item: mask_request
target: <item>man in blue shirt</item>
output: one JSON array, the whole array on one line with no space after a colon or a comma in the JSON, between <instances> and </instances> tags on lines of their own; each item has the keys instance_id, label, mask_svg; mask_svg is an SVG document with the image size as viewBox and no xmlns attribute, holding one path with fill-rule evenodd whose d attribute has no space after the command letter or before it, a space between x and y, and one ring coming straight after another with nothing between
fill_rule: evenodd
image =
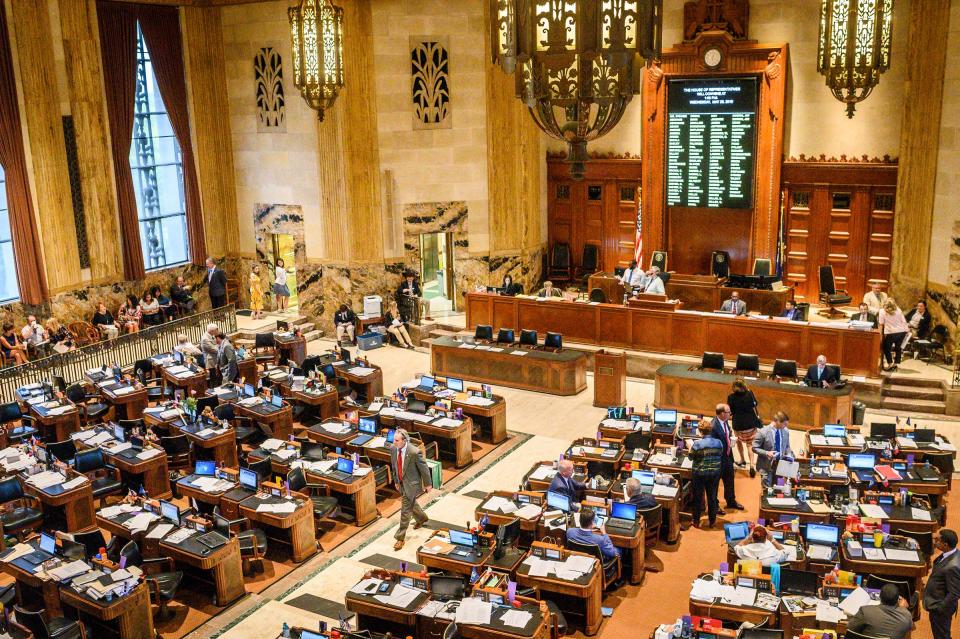
<instances>
[{"instance_id":1,"label":"man in blue shirt","mask_svg":"<svg viewBox=\"0 0 960 639\"><path fill-rule=\"evenodd\" d=\"M558 465L558 471L551 482L549 489L550 491L562 494L568 497L572 506L575 506L579 501L579 496L583 494L586 488L585 484L574 479L574 465L572 461L563 458Z\"/></svg>"},{"instance_id":2,"label":"man in blue shirt","mask_svg":"<svg viewBox=\"0 0 960 639\"><path fill-rule=\"evenodd\" d=\"M607 559L620 556L620 551L613 544L609 536L604 532L602 527L598 533L594 529L595 511L591 508L585 507L580 512L580 528L568 528L566 532L567 539L582 544L593 544L599 546L603 557Z\"/></svg>"}]
</instances>

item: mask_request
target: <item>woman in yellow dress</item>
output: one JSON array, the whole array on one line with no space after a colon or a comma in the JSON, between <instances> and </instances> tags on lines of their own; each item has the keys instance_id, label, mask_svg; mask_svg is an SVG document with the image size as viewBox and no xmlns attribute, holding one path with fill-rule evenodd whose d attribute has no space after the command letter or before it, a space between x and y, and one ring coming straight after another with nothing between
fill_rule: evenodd
<instances>
[{"instance_id":1,"label":"woman in yellow dress","mask_svg":"<svg viewBox=\"0 0 960 639\"><path fill-rule=\"evenodd\" d=\"M254 265L250 277L250 307L252 311L252 319L258 319L263 317L263 291L259 265Z\"/></svg>"}]
</instances>

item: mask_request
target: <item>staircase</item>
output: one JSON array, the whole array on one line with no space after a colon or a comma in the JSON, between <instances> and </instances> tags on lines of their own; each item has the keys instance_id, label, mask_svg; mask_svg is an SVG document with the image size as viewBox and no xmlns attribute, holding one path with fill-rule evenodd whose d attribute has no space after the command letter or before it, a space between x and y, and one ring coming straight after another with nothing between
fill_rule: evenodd
<instances>
[{"instance_id":1,"label":"staircase","mask_svg":"<svg viewBox=\"0 0 960 639\"><path fill-rule=\"evenodd\" d=\"M932 414L946 414L945 392L942 382L938 380L918 378L913 376L895 372L883 376L883 381L881 385L881 407L884 409Z\"/></svg>"},{"instance_id":2,"label":"staircase","mask_svg":"<svg viewBox=\"0 0 960 639\"><path fill-rule=\"evenodd\" d=\"M260 329L240 329L229 336L235 346L242 346L247 349L253 348L255 341L255 335L258 333L268 333L273 331L277 325L273 322L268 322ZM301 315L291 316L281 318L290 325L291 329L295 326L301 330L307 342L313 341L323 336L325 332L316 328L314 323L310 322L307 317Z\"/></svg>"}]
</instances>

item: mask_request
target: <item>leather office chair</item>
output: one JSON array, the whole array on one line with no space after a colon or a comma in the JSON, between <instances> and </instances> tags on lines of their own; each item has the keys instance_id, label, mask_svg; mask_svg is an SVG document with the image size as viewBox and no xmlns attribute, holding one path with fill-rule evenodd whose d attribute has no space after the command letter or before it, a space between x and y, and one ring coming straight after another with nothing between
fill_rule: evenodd
<instances>
[{"instance_id":1,"label":"leather office chair","mask_svg":"<svg viewBox=\"0 0 960 639\"><path fill-rule=\"evenodd\" d=\"M79 384L73 384L66 389L65 393L66 397L78 407L81 413L81 419L85 424L89 424L98 421L108 413L110 409L109 405L100 401L98 396L87 394L83 386Z\"/></svg>"},{"instance_id":2,"label":"leather office chair","mask_svg":"<svg viewBox=\"0 0 960 639\"><path fill-rule=\"evenodd\" d=\"M704 352L702 356L700 368L704 370L714 370L722 372L724 369L725 365L723 353L711 352Z\"/></svg>"},{"instance_id":3,"label":"leather office chair","mask_svg":"<svg viewBox=\"0 0 960 639\"><path fill-rule=\"evenodd\" d=\"M480 340L493 341L493 331L492 326L488 325L477 325L475 329L475 334L474 336L476 340Z\"/></svg>"},{"instance_id":4,"label":"leather office chair","mask_svg":"<svg viewBox=\"0 0 960 639\"><path fill-rule=\"evenodd\" d=\"M303 468L297 468L287 472L287 481L291 491L300 493L312 501L315 526L316 530L321 531L321 520L334 518L339 515L340 511L339 503L335 497L331 496L329 486L323 484L307 482Z\"/></svg>"},{"instance_id":5,"label":"leather office chair","mask_svg":"<svg viewBox=\"0 0 960 639\"><path fill-rule=\"evenodd\" d=\"M256 333L254 337L254 345L252 352L257 362L274 362L277 356L276 342L274 334L272 332L268 333Z\"/></svg>"},{"instance_id":6,"label":"leather office chair","mask_svg":"<svg viewBox=\"0 0 960 639\"><path fill-rule=\"evenodd\" d=\"M22 542L28 533L40 527L44 519L43 512L37 499L24 493L21 483L16 476L10 476L0 480L0 506L4 507L0 513L0 524L4 533L14 535Z\"/></svg>"},{"instance_id":7,"label":"leather office chair","mask_svg":"<svg viewBox=\"0 0 960 639\"><path fill-rule=\"evenodd\" d=\"M584 281L592 274L598 270L599 256L599 247L595 244L585 243L582 250L581 265L577 272Z\"/></svg>"},{"instance_id":8,"label":"leather office chair","mask_svg":"<svg viewBox=\"0 0 960 639\"><path fill-rule=\"evenodd\" d=\"M247 462L246 467L247 469L257 473L261 480L270 477L272 472L272 463L269 457L257 461Z\"/></svg>"},{"instance_id":9,"label":"leather office chair","mask_svg":"<svg viewBox=\"0 0 960 639\"><path fill-rule=\"evenodd\" d=\"M899 580L872 574L868 574L864 581L864 587L871 589L880 589L887 584L891 584L897 587L900 595L908 604L907 608L909 609L914 619L919 619L919 593L915 591L913 582L904 580Z\"/></svg>"},{"instance_id":10,"label":"leather office chair","mask_svg":"<svg viewBox=\"0 0 960 639\"><path fill-rule=\"evenodd\" d=\"M589 301L592 302L605 303L608 301L605 293L602 289L598 288L592 288L589 293Z\"/></svg>"},{"instance_id":11,"label":"leather office chair","mask_svg":"<svg viewBox=\"0 0 960 639\"><path fill-rule=\"evenodd\" d=\"M161 401L166 396L172 395L172 387L165 392L164 386L162 380L158 377L153 377L153 366L150 360L139 360L134 363L133 372L135 378L146 387L147 391L148 401Z\"/></svg>"},{"instance_id":12,"label":"leather office chair","mask_svg":"<svg viewBox=\"0 0 960 639\"><path fill-rule=\"evenodd\" d=\"M844 313L836 309L835 306L850 304L853 298L844 290L838 290L835 285L834 273L832 265L819 266L819 300L829 307L817 313L827 318L847 317Z\"/></svg>"},{"instance_id":13,"label":"leather office chair","mask_svg":"<svg viewBox=\"0 0 960 639\"><path fill-rule=\"evenodd\" d=\"M201 415L208 406L213 411L219 404L219 399L214 396L209 396L207 397L201 397L197 400L196 409L197 415Z\"/></svg>"},{"instance_id":14,"label":"leather office chair","mask_svg":"<svg viewBox=\"0 0 960 639\"><path fill-rule=\"evenodd\" d=\"M755 276L771 276L771 263L770 259L764 258L756 258L753 263L752 274Z\"/></svg>"},{"instance_id":15,"label":"leather office chair","mask_svg":"<svg viewBox=\"0 0 960 639\"><path fill-rule=\"evenodd\" d=\"M559 352L562 348L562 334L548 331L545 337L543 346L547 349L553 349Z\"/></svg>"},{"instance_id":16,"label":"leather office chair","mask_svg":"<svg viewBox=\"0 0 960 639\"><path fill-rule=\"evenodd\" d=\"M47 454L54 457L58 460L64 462L68 462L73 459L76 453L76 446L74 439L69 439L59 442L52 442L45 445Z\"/></svg>"},{"instance_id":17,"label":"leather office chair","mask_svg":"<svg viewBox=\"0 0 960 639\"><path fill-rule=\"evenodd\" d=\"M18 402L12 402L0 405L0 424L6 431L8 443L12 445L18 444L36 435L38 431L34 424L33 418L27 415L24 415ZM17 425L13 425L16 421Z\"/></svg>"},{"instance_id":18,"label":"leather office chair","mask_svg":"<svg viewBox=\"0 0 960 639\"><path fill-rule=\"evenodd\" d=\"M931 466L936 467L946 479L948 493L952 486L952 477L955 464L953 454L949 451L929 451L924 451L924 461L929 462Z\"/></svg>"},{"instance_id":19,"label":"leather office chair","mask_svg":"<svg viewBox=\"0 0 960 639\"><path fill-rule=\"evenodd\" d=\"M166 453L168 458L168 466L169 470L185 470L189 472L193 467L191 456L192 448L189 440L186 435L178 435L174 436L160 436L160 444Z\"/></svg>"},{"instance_id":20,"label":"leather office chair","mask_svg":"<svg viewBox=\"0 0 960 639\"><path fill-rule=\"evenodd\" d=\"M572 278L572 269L570 249L569 244L557 242L552 247L550 253L550 262L548 271L548 275L544 279L552 281L556 283L561 282L569 282Z\"/></svg>"},{"instance_id":21,"label":"leather office chair","mask_svg":"<svg viewBox=\"0 0 960 639\"><path fill-rule=\"evenodd\" d=\"M234 406L232 403L227 403L214 406L213 411L214 415L219 419L223 420L225 419L232 422L236 417Z\"/></svg>"},{"instance_id":22,"label":"leather office chair","mask_svg":"<svg viewBox=\"0 0 960 639\"><path fill-rule=\"evenodd\" d=\"M658 504L648 509L638 509L637 515L643 518L645 523L645 538L646 548L652 550L657 543L659 539L663 516L663 510L662 505Z\"/></svg>"},{"instance_id":23,"label":"leather office chair","mask_svg":"<svg viewBox=\"0 0 960 639\"><path fill-rule=\"evenodd\" d=\"M651 437L649 433L645 433L641 431L633 431L626 435L623 441L623 444L626 451L631 451L636 449L649 450L651 442Z\"/></svg>"},{"instance_id":24,"label":"leather office chair","mask_svg":"<svg viewBox=\"0 0 960 639\"><path fill-rule=\"evenodd\" d=\"M746 373L759 373L759 359L758 355L752 354L743 354L738 354L735 366L735 374Z\"/></svg>"},{"instance_id":25,"label":"leather office chair","mask_svg":"<svg viewBox=\"0 0 960 639\"><path fill-rule=\"evenodd\" d=\"M90 478L94 498L101 500L101 504L110 495L124 492L125 488L120 479L120 474L118 470L108 466L102 450L97 448L77 452L74 457L74 469L79 473L86 475Z\"/></svg>"},{"instance_id":26,"label":"leather office chair","mask_svg":"<svg viewBox=\"0 0 960 639\"><path fill-rule=\"evenodd\" d=\"M92 557L98 553L100 548L106 548L108 557L113 554L113 550L119 538L115 535L111 537L110 542L106 541L102 531L98 528L90 531L72 533L75 542L83 546L85 555L84 559Z\"/></svg>"},{"instance_id":27,"label":"leather office chair","mask_svg":"<svg viewBox=\"0 0 960 639\"><path fill-rule=\"evenodd\" d=\"M584 544L568 539L566 541L566 548L578 552L595 557L599 560L603 569L603 583L602 588L605 590L618 581L620 577L620 557L616 556L609 558L604 557L600 548L597 544Z\"/></svg>"},{"instance_id":28,"label":"leather office chair","mask_svg":"<svg viewBox=\"0 0 960 639\"><path fill-rule=\"evenodd\" d=\"M120 552L120 557L126 557L126 566L138 566L143 570L145 579L152 599L160 607L155 618L159 621L169 621L174 616L168 607L169 602L174 598L184 575L183 571L176 571L173 559L169 557L161 557L150 559L142 557L137 542L132 541L123 546ZM151 573L148 569L165 565L169 567L167 571Z\"/></svg>"},{"instance_id":29,"label":"leather office chair","mask_svg":"<svg viewBox=\"0 0 960 639\"><path fill-rule=\"evenodd\" d=\"M310 441L305 441L301 443L300 452L300 457L305 460L310 461L323 461L326 457L328 451L322 443Z\"/></svg>"},{"instance_id":30,"label":"leather office chair","mask_svg":"<svg viewBox=\"0 0 960 639\"><path fill-rule=\"evenodd\" d=\"M789 379L797 379L797 365L796 361L792 360L776 359L772 371L772 376L776 378Z\"/></svg>"},{"instance_id":31,"label":"leather office chair","mask_svg":"<svg viewBox=\"0 0 960 639\"><path fill-rule=\"evenodd\" d=\"M497 335L497 340L496 340L498 344L504 344L512 346L515 340L515 334L513 329L499 328Z\"/></svg>"},{"instance_id":32,"label":"leather office chair","mask_svg":"<svg viewBox=\"0 0 960 639\"><path fill-rule=\"evenodd\" d=\"M920 549L926 557L929 565L934 552L933 531L928 531L922 532L897 529L894 534L909 538L918 542Z\"/></svg>"},{"instance_id":33,"label":"leather office chair","mask_svg":"<svg viewBox=\"0 0 960 639\"><path fill-rule=\"evenodd\" d=\"M375 482L375 491L387 490L391 488L392 484L391 472L389 464L383 464L375 465L369 457L365 456L360 456L360 462L371 467Z\"/></svg>"},{"instance_id":34,"label":"leather office chair","mask_svg":"<svg viewBox=\"0 0 960 639\"><path fill-rule=\"evenodd\" d=\"M42 609L35 611L28 610L15 604L13 608L16 622L29 630L35 639L86 639L87 635L84 627L81 622L63 617L55 617L47 620L46 609Z\"/></svg>"},{"instance_id":35,"label":"leather office chair","mask_svg":"<svg viewBox=\"0 0 960 639\"><path fill-rule=\"evenodd\" d=\"M538 347L538 335L536 330L526 329L522 329L521 332L519 344L522 346Z\"/></svg>"},{"instance_id":36,"label":"leather office chair","mask_svg":"<svg viewBox=\"0 0 960 639\"><path fill-rule=\"evenodd\" d=\"M238 540L242 562L242 571L245 576L250 576L255 571L260 573L264 572L263 558L268 549L268 540L265 532L258 528L244 529L243 527L250 524L246 516L235 520L228 519L221 514L217 506L213 511L215 529L229 539L234 535Z\"/></svg>"}]
</instances>

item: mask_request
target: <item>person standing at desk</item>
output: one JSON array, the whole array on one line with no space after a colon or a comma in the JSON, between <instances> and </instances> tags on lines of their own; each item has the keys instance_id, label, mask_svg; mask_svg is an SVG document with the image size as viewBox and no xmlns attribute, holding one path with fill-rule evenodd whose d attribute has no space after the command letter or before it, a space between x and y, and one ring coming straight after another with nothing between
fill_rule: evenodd
<instances>
[{"instance_id":1,"label":"person standing at desk","mask_svg":"<svg viewBox=\"0 0 960 639\"><path fill-rule=\"evenodd\" d=\"M877 283L873 283L871 286L871 290L865 294L862 301L867 305L869 311L877 315L879 314L886 304L890 297L886 293L882 291L881 286Z\"/></svg>"},{"instance_id":2,"label":"person standing at desk","mask_svg":"<svg viewBox=\"0 0 960 639\"><path fill-rule=\"evenodd\" d=\"M391 468L396 489L401 493L401 515L398 529L395 536L394 550L402 549L411 517L415 520L413 529L419 529L428 521L428 517L415 499L431 488L432 482L430 470L426 463L421 449L409 442L409 435L405 429L396 429L394 439L394 447L390 450Z\"/></svg>"},{"instance_id":3,"label":"person standing at desk","mask_svg":"<svg viewBox=\"0 0 960 639\"><path fill-rule=\"evenodd\" d=\"M870 312L868 305L865 303L860 303L858 312L851 316L851 321L870 322L875 329L878 325L878 319L875 313Z\"/></svg>"},{"instance_id":4,"label":"person standing at desk","mask_svg":"<svg viewBox=\"0 0 960 639\"><path fill-rule=\"evenodd\" d=\"M217 309L227 305L227 280L225 272L217 266L212 257L206 257L208 291L212 308Z\"/></svg>"},{"instance_id":5,"label":"person standing at desk","mask_svg":"<svg viewBox=\"0 0 960 639\"><path fill-rule=\"evenodd\" d=\"M537 294L538 297L562 297L562 292L559 290L554 288L552 282L548 280L549 281L544 281L544 285L542 289L539 290Z\"/></svg>"},{"instance_id":6,"label":"person standing at desk","mask_svg":"<svg viewBox=\"0 0 960 639\"><path fill-rule=\"evenodd\" d=\"M847 629L860 634L875 637L887 637L891 639L904 639L913 629L913 622L912 617L896 585L892 584L885 584L880 591L880 605L864 605L847 621Z\"/></svg>"},{"instance_id":7,"label":"person standing at desk","mask_svg":"<svg viewBox=\"0 0 960 639\"><path fill-rule=\"evenodd\" d=\"M883 335L882 348L886 366L884 370L896 370L902 358L902 350L909 335L909 325L902 312L892 299L888 299L884 307L883 312L879 314L879 322Z\"/></svg>"},{"instance_id":8,"label":"person standing at desk","mask_svg":"<svg viewBox=\"0 0 960 639\"><path fill-rule=\"evenodd\" d=\"M773 485L777 462L781 459L795 457L790 445L789 418L783 411L779 411L774 415L772 423L761 430L754 442L753 449L758 458L757 465L763 479L763 483L768 486Z\"/></svg>"},{"instance_id":9,"label":"person standing at desk","mask_svg":"<svg viewBox=\"0 0 960 639\"><path fill-rule=\"evenodd\" d=\"M956 613L960 596L960 557L957 552L958 535L953 529L941 528L934 539L935 548L942 552L934 559L923 594L923 604L928 613L934 639L950 639L952 620Z\"/></svg>"},{"instance_id":10,"label":"person standing at desk","mask_svg":"<svg viewBox=\"0 0 960 639\"><path fill-rule=\"evenodd\" d=\"M747 465L747 459L749 456L749 472L751 478L756 476L755 463L755 458L752 447L758 428L763 426L757 412L758 403L754 394L747 387L743 379L738 378L733 382L732 391L728 396L728 405L730 405L733 427L736 437L736 447L741 461L735 463L741 468ZM747 452L743 453L746 446Z\"/></svg>"},{"instance_id":11,"label":"person standing at desk","mask_svg":"<svg viewBox=\"0 0 960 639\"><path fill-rule=\"evenodd\" d=\"M620 550L613 545L612 541L602 527L599 531L594 530L595 512L592 508L587 507L582 509L579 514L579 527L566 529L566 538L577 543L588 545L597 545L605 559L611 559L620 556Z\"/></svg>"},{"instance_id":12,"label":"person standing at desk","mask_svg":"<svg viewBox=\"0 0 960 639\"><path fill-rule=\"evenodd\" d=\"M644 286L643 292L649 294L665 295L665 291L663 281L660 277L660 269L654 265L647 273Z\"/></svg>"},{"instance_id":13,"label":"person standing at desk","mask_svg":"<svg viewBox=\"0 0 960 639\"><path fill-rule=\"evenodd\" d=\"M204 366L207 370L210 385L215 386L219 385L218 374L218 354L219 350L216 337L220 331L216 324L210 323L207 327L206 333L202 337L200 343L200 348L203 354Z\"/></svg>"},{"instance_id":14,"label":"person standing at desk","mask_svg":"<svg viewBox=\"0 0 960 639\"><path fill-rule=\"evenodd\" d=\"M642 492L642 485L638 479L632 477L627 479L624 485L625 499L626 503L637 506L638 510L643 510L653 508L657 503L652 494L646 494Z\"/></svg>"},{"instance_id":15,"label":"person standing at desk","mask_svg":"<svg viewBox=\"0 0 960 639\"><path fill-rule=\"evenodd\" d=\"M836 371L833 367L827 365L827 361L825 356L821 354L817 358L817 363L809 367L803 381L810 387L825 388L834 384L838 381Z\"/></svg>"},{"instance_id":16,"label":"person standing at desk","mask_svg":"<svg viewBox=\"0 0 960 639\"><path fill-rule=\"evenodd\" d=\"M721 306L721 312L727 312L738 316L747 314L746 304L741 300L738 292L735 291L731 293L731 298L723 302Z\"/></svg>"},{"instance_id":17,"label":"person standing at desk","mask_svg":"<svg viewBox=\"0 0 960 639\"><path fill-rule=\"evenodd\" d=\"M574 507L579 501L578 497L584 494L586 488L585 484L574 479L574 465L572 461L567 459L562 459L558 465L558 470L547 490L565 495L570 501L571 507Z\"/></svg>"},{"instance_id":18,"label":"person standing at desk","mask_svg":"<svg viewBox=\"0 0 960 639\"><path fill-rule=\"evenodd\" d=\"M721 461L720 477L724 487L724 497L727 508L740 510L744 510L744 506L737 501L735 493L735 478L734 459L732 451L731 429L730 424L731 412L728 404L717 404L716 409L716 415L711 424L713 437L721 441L723 445ZM722 508L717 511L721 516L726 514Z\"/></svg>"},{"instance_id":19,"label":"person standing at desk","mask_svg":"<svg viewBox=\"0 0 960 639\"><path fill-rule=\"evenodd\" d=\"M693 442L689 456L693 462L691 487L692 517L694 527L699 527L705 499L708 516L708 527L713 527L720 512L718 501L718 489L721 476L724 452L724 444L722 440L717 438L713 431L713 425L704 421L699 424L698 428L701 438Z\"/></svg>"},{"instance_id":20,"label":"person standing at desk","mask_svg":"<svg viewBox=\"0 0 960 639\"><path fill-rule=\"evenodd\" d=\"M216 342L218 347L217 358L217 365L221 375L221 383L235 382L239 376L237 358L236 352L232 344L223 332L219 332L216 336Z\"/></svg>"},{"instance_id":21,"label":"person standing at desk","mask_svg":"<svg viewBox=\"0 0 960 639\"><path fill-rule=\"evenodd\" d=\"M638 265L636 260L631 260L630 264L621 277L620 281L628 291L637 288L642 288L645 282L645 276L642 270Z\"/></svg>"}]
</instances>

